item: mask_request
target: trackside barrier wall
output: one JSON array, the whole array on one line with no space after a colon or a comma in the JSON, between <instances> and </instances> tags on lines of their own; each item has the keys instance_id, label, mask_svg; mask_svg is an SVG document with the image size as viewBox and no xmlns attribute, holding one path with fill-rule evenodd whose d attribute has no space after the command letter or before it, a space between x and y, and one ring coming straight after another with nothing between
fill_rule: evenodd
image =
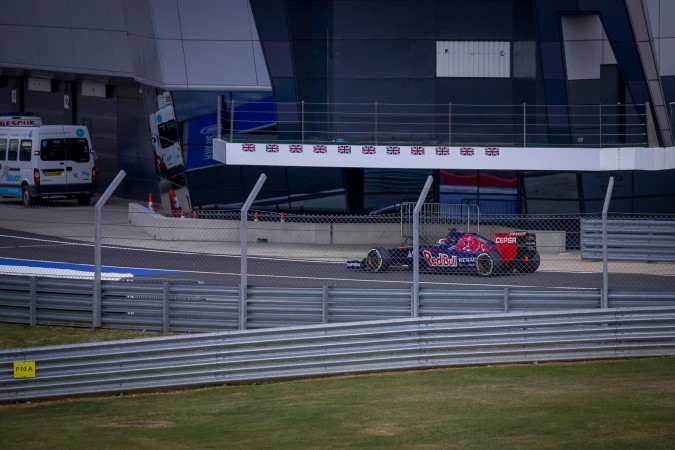
<instances>
[{"instance_id":1,"label":"trackside barrier wall","mask_svg":"<svg viewBox=\"0 0 675 450\"><path fill-rule=\"evenodd\" d=\"M0 351L0 400L5 402L89 394L116 393L155 389L213 385L226 383L397 370L492 364L658 356L675 355L675 307L664 308L606 309L510 314L494 314L420 318L201 334ZM35 378L13 378L13 362L35 362Z\"/></svg>"},{"instance_id":2,"label":"trackside barrier wall","mask_svg":"<svg viewBox=\"0 0 675 450\"><path fill-rule=\"evenodd\" d=\"M607 253L610 260L646 261L659 262L675 262L675 220L615 219L607 219ZM590 218L581 218L581 244L582 258L590 260L602 260L602 220Z\"/></svg>"},{"instance_id":3,"label":"trackside barrier wall","mask_svg":"<svg viewBox=\"0 0 675 450\"><path fill-rule=\"evenodd\" d=\"M102 280L101 328L143 330L161 332L201 332L239 329L239 287L235 285L211 284L144 280L130 281ZM411 288L354 288L325 286L313 288L270 286L249 286L247 292L247 329L393 319L411 317L412 293ZM600 289L543 289L519 288L439 289L419 287L419 315L423 317L450 315L506 312L515 313L600 308ZM0 321L8 323L92 327L92 303L93 281L19 276L0 276ZM675 306L675 292L626 292L610 291L609 307Z\"/></svg>"}]
</instances>

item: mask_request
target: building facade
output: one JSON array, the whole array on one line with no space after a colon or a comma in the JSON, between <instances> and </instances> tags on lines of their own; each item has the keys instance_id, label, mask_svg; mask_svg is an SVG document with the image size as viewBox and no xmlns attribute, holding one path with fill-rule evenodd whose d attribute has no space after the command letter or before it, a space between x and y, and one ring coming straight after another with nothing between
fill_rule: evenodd
<instances>
[{"instance_id":1,"label":"building facade","mask_svg":"<svg viewBox=\"0 0 675 450\"><path fill-rule=\"evenodd\" d=\"M150 193L162 196L166 205L171 190L185 208L237 208L263 171L268 177L256 208L362 214L416 198L428 174L435 177L433 201L479 204L485 213L597 213L601 208L609 172L436 169L431 170L233 166L213 161L211 140L219 131L240 140L341 142L451 142L458 145L621 146L672 146L672 104L675 98L675 3L665 0L69 0L64 3L38 0L0 4L0 88L0 111L32 111L49 124L84 124L89 126L101 169L101 189L122 169L128 173L119 193L143 200ZM674 170L616 171L612 211L627 213L675 213L675 174ZM219 106L222 114L221 126L216 125Z\"/></svg>"}]
</instances>

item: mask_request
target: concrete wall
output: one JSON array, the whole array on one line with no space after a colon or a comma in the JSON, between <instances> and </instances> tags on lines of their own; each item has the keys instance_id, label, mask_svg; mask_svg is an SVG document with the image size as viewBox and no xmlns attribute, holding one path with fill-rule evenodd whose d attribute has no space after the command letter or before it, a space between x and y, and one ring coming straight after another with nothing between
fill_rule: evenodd
<instances>
[{"instance_id":1,"label":"concrete wall","mask_svg":"<svg viewBox=\"0 0 675 450\"><path fill-rule=\"evenodd\" d=\"M283 244L316 245L360 245L394 247L402 244L400 223L318 223L266 222L247 222L247 241ZM129 222L142 232L156 240L171 241L194 241L239 242L240 221L165 217L133 202L129 207ZM536 231L538 248L541 253L565 253L565 232L551 231ZM503 232L514 231L505 227L481 226L481 235L493 240L495 232Z\"/></svg>"}]
</instances>

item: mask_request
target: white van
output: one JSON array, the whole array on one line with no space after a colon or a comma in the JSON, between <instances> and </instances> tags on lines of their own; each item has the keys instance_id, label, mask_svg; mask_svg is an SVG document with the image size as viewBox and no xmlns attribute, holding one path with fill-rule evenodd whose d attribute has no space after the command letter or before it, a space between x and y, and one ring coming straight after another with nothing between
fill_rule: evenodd
<instances>
[{"instance_id":1,"label":"white van","mask_svg":"<svg viewBox=\"0 0 675 450\"><path fill-rule=\"evenodd\" d=\"M155 159L157 175L164 179L171 180L174 184L183 185L185 169L181 146L179 140L176 120L170 92L165 92L157 97L158 103L158 109L156 113L150 114L149 121L152 138L153 147L155 152Z\"/></svg>"},{"instance_id":2,"label":"white van","mask_svg":"<svg viewBox=\"0 0 675 450\"><path fill-rule=\"evenodd\" d=\"M39 117L22 114L0 116L0 196L21 197L24 206L28 207L34 205L38 199L61 198L75 198L80 205L88 205L94 193L95 170L89 133L86 127L74 125L43 125Z\"/></svg>"}]
</instances>

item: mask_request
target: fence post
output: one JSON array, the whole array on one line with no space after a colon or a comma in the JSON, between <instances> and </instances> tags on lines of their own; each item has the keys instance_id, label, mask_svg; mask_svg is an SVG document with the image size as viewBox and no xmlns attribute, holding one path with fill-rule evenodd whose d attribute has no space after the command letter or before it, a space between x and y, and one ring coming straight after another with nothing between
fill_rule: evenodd
<instances>
[{"instance_id":1,"label":"fence post","mask_svg":"<svg viewBox=\"0 0 675 450\"><path fill-rule=\"evenodd\" d=\"M599 103L599 148L602 148L602 105L603 104Z\"/></svg>"},{"instance_id":2,"label":"fence post","mask_svg":"<svg viewBox=\"0 0 675 450\"><path fill-rule=\"evenodd\" d=\"M230 143L234 142L233 138L235 123L235 110L234 108L235 104L234 99L231 99L230 123Z\"/></svg>"},{"instance_id":3,"label":"fence post","mask_svg":"<svg viewBox=\"0 0 675 450\"><path fill-rule=\"evenodd\" d=\"M608 308L608 264L607 257L608 259L607 250L607 219L608 209L611 197L614 181L614 177L610 176L602 212L602 237L603 259L603 284L601 302L601 308L605 309Z\"/></svg>"},{"instance_id":4,"label":"fence post","mask_svg":"<svg viewBox=\"0 0 675 450\"><path fill-rule=\"evenodd\" d=\"M92 312L92 328L100 328L101 324L101 224L102 208L112 194L124 178L126 174L124 170L121 170L95 204L95 223L94 229L95 253L94 257L95 261L94 286Z\"/></svg>"},{"instance_id":5,"label":"fence post","mask_svg":"<svg viewBox=\"0 0 675 450\"><path fill-rule=\"evenodd\" d=\"M527 133L526 129L527 123L526 108L526 104L524 101L523 106L523 147L526 147L527 141Z\"/></svg>"},{"instance_id":6,"label":"fence post","mask_svg":"<svg viewBox=\"0 0 675 450\"><path fill-rule=\"evenodd\" d=\"M378 103L376 100L374 103L374 112L375 118L374 116L375 126L375 135L374 138L376 147L378 143Z\"/></svg>"},{"instance_id":7,"label":"fence post","mask_svg":"<svg viewBox=\"0 0 675 450\"><path fill-rule=\"evenodd\" d=\"M430 189L433 183L433 177L429 175L413 211L413 249L412 253L413 259L413 288L412 299L411 316L415 318L419 316L419 250L420 246L419 239L419 220L420 212Z\"/></svg>"},{"instance_id":8,"label":"fence post","mask_svg":"<svg viewBox=\"0 0 675 450\"><path fill-rule=\"evenodd\" d=\"M162 297L163 301L163 333L166 334L170 332L170 318L169 295L169 282L164 280L163 285L163 293Z\"/></svg>"},{"instance_id":9,"label":"fence post","mask_svg":"<svg viewBox=\"0 0 675 450\"><path fill-rule=\"evenodd\" d=\"M322 323L328 323L328 300L329 292L328 286L323 286L322 293Z\"/></svg>"},{"instance_id":10,"label":"fence post","mask_svg":"<svg viewBox=\"0 0 675 450\"><path fill-rule=\"evenodd\" d=\"M448 146L451 147L452 145L452 103L449 103L448 116Z\"/></svg>"},{"instance_id":11,"label":"fence post","mask_svg":"<svg viewBox=\"0 0 675 450\"><path fill-rule=\"evenodd\" d=\"M262 173L241 209L240 224L241 263L241 272L239 304L239 329L243 330L247 328L247 291L248 287L247 280L247 217L248 211L263 185L267 177Z\"/></svg>"},{"instance_id":12,"label":"fence post","mask_svg":"<svg viewBox=\"0 0 675 450\"><path fill-rule=\"evenodd\" d=\"M36 276L31 276L29 282L30 280L30 293L29 316L29 321L30 327L35 327L37 324L37 280Z\"/></svg>"},{"instance_id":13,"label":"fence post","mask_svg":"<svg viewBox=\"0 0 675 450\"><path fill-rule=\"evenodd\" d=\"M218 96L217 97L217 127L216 129L217 133L216 137L220 140L222 136L222 96L220 95Z\"/></svg>"}]
</instances>

